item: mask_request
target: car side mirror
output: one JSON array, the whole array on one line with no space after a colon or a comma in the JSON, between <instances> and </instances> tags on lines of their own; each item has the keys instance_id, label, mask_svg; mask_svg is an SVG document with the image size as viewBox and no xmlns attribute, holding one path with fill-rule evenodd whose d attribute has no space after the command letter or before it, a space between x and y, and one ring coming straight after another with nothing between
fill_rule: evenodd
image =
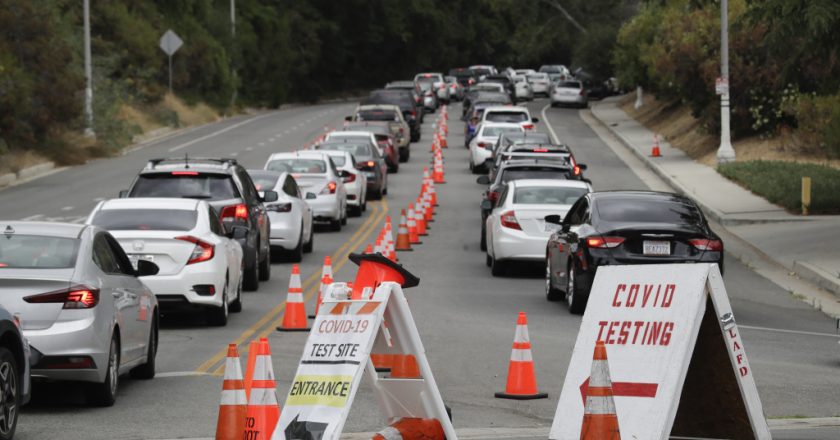
<instances>
[{"instance_id":1,"label":"car side mirror","mask_svg":"<svg viewBox=\"0 0 840 440\"><path fill-rule=\"evenodd\" d=\"M569 232L571 224L565 222L561 224L561 231L564 232Z\"/></svg>"},{"instance_id":2,"label":"car side mirror","mask_svg":"<svg viewBox=\"0 0 840 440\"><path fill-rule=\"evenodd\" d=\"M532 117L531 120L533 123L537 123L539 122L539 118L535 117Z\"/></svg>"},{"instance_id":3,"label":"car side mirror","mask_svg":"<svg viewBox=\"0 0 840 440\"><path fill-rule=\"evenodd\" d=\"M155 263L146 260L140 259L137 264L136 276L140 277L157 275L159 272L159 267Z\"/></svg>"},{"instance_id":4,"label":"car side mirror","mask_svg":"<svg viewBox=\"0 0 840 440\"><path fill-rule=\"evenodd\" d=\"M128 190L120 190L118 196L120 198L126 198L128 195Z\"/></svg>"},{"instance_id":5,"label":"car side mirror","mask_svg":"<svg viewBox=\"0 0 840 440\"><path fill-rule=\"evenodd\" d=\"M484 200L483 199L480 205L480 206L482 210L491 210L493 207L493 205L491 201L487 199Z\"/></svg>"},{"instance_id":6,"label":"car side mirror","mask_svg":"<svg viewBox=\"0 0 840 440\"><path fill-rule=\"evenodd\" d=\"M479 184L488 185L490 184L490 180L488 176L486 175L482 175L477 178L476 181Z\"/></svg>"},{"instance_id":7,"label":"car side mirror","mask_svg":"<svg viewBox=\"0 0 840 440\"><path fill-rule=\"evenodd\" d=\"M264 191L262 195L260 197L262 202L269 203L277 201L279 197L277 192L276 191L268 190L269 191Z\"/></svg>"},{"instance_id":8,"label":"car side mirror","mask_svg":"<svg viewBox=\"0 0 840 440\"><path fill-rule=\"evenodd\" d=\"M305 195L305 199L308 200L316 199L317 197L317 195L315 193L311 192L307 192Z\"/></svg>"},{"instance_id":9,"label":"car side mirror","mask_svg":"<svg viewBox=\"0 0 840 440\"><path fill-rule=\"evenodd\" d=\"M587 170L588 166L585 164L577 164L578 167L582 170Z\"/></svg>"},{"instance_id":10,"label":"car side mirror","mask_svg":"<svg viewBox=\"0 0 840 440\"><path fill-rule=\"evenodd\" d=\"M242 226L236 225L238 226L228 226L225 235L229 238L237 240L245 239L249 230L248 227Z\"/></svg>"},{"instance_id":11,"label":"car side mirror","mask_svg":"<svg viewBox=\"0 0 840 440\"><path fill-rule=\"evenodd\" d=\"M546 223L558 224L558 225L562 224L562 220L560 215L554 214L550 215L545 215L544 219Z\"/></svg>"},{"instance_id":12,"label":"car side mirror","mask_svg":"<svg viewBox=\"0 0 840 440\"><path fill-rule=\"evenodd\" d=\"M337 177L345 178L349 177L351 174L346 170L338 170L337 175L339 176Z\"/></svg>"},{"instance_id":13,"label":"car side mirror","mask_svg":"<svg viewBox=\"0 0 840 440\"><path fill-rule=\"evenodd\" d=\"M345 116L344 120L350 122L352 122L352 116L348 116L350 115L346 116Z\"/></svg>"}]
</instances>

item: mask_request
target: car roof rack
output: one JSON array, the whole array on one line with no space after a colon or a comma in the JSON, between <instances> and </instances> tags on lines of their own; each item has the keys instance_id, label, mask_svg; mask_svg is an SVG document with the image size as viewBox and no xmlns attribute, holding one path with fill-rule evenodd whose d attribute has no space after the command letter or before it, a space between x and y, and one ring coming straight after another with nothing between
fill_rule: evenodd
<instances>
[{"instance_id":1,"label":"car roof rack","mask_svg":"<svg viewBox=\"0 0 840 440\"><path fill-rule=\"evenodd\" d=\"M157 166L162 164L173 165L181 163L187 168L194 164L221 164L223 169L227 169L234 165L238 164L237 160L233 158L220 158L198 157L190 157L187 153L182 157L160 158L155 158L148 160L145 170L154 170Z\"/></svg>"}]
</instances>

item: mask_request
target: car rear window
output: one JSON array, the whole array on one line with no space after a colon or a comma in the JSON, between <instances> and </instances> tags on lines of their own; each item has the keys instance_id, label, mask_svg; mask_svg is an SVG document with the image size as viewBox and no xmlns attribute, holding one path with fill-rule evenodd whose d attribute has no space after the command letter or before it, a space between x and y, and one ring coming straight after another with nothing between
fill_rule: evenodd
<instances>
[{"instance_id":1,"label":"car rear window","mask_svg":"<svg viewBox=\"0 0 840 440\"><path fill-rule=\"evenodd\" d=\"M615 197L596 200L595 207L601 220L609 222L632 223L659 223L689 225L703 225L702 217L699 211L695 206L680 199L643 199L636 197L621 198Z\"/></svg>"},{"instance_id":2,"label":"car rear window","mask_svg":"<svg viewBox=\"0 0 840 440\"><path fill-rule=\"evenodd\" d=\"M523 112L501 111L492 111L486 115L486 120L492 122L508 122L513 123L524 122L529 120L527 114Z\"/></svg>"},{"instance_id":3,"label":"car rear window","mask_svg":"<svg viewBox=\"0 0 840 440\"><path fill-rule=\"evenodd\" d=\"M347 151L351 153L358 160L359 157L368 157L372 155L369 143L351 143L322 144L315 146L315 149L322 150Z\"/></svg>"},{"instance_id":4,"label":"car rear window","mask_svg":"<svg viewBox=\"0 0 840 440\"><path fill-rule=\"evenodd\" d=\"M197 220L197 211L191 210L159 209L107 209L98 211L92 220L93 224L108 230L153 230L176 231L188 231L195 227Z\"/></svg>"},{"instance_id":5,"label":"car rear window","mask_svg":"<svg viewBox=\"0 0 840 440\"><path fill-rule=\"evenodd\" d=\"M282 159L275 159L268 163L266 169L276 171L287 172L297 174L323 174L327 172L327 166L325 161L321 159L301 158L284 158Z\"/></svg>"},{"instance_id":6,"label":"car rear window","mask_svg":"<svg viewBox=\"0 0 840 440\"><path fill-rule=\"evenodd\" d=\"M521 127L507 127L489 126L483 128L482 132L482 136L490 137L493 136L499 136L503 133L517 132L521 132L523 131Z\"/></svg>"},{"instance_id":7,"label":"car rear window","mask_svg":"<svg viewBox=\"0 0 840 440\"><path fill-rule=\"evenodd\" d=\"M341 155L330 155L331 158L333 162L337 167L341 167L345 165L346 161L346 160L345 156Z\"/></svg>"},{"instance_id":8,"label":"car rear window","mask_svg":"<svg viewBox=\"0 0 840 440\"><path fill-rule=\"evenodd\" d=\"M275 175L263 174L249 173L255 186L258 191L271 190L276 187L278 181L280 176Z\"/></svg>"},{"instance_id":9,"label":"car rear window","mask_svg":"<svg viewBox=\"0 0 840 440\"><path fill-rule=\"evenodd\" d=\"M14 269L58 269L74 267L79 245L79 240L71 238L13 234L15 235L5 235L0 241L0 271L7 268Z\"/></svg>"},{"instance_id":10,"label":"car rear window","mask_svg":"<svg viewBox=\"0 0 840 440\"><path fill-rule=\"evenodd\" d=\"M190 171L175 171L167 173L149 173L140 175L130 193L130 197L169 197L220 200L237 198L241 196L230 175L210 173L198 173Z\"/></svg>"},{"instance_id":11,"label":"car rear window","mask_svg":"<svg viewBox=\"0 0 840 440\"><path fill-rule=\"evenodd\" d=\"M576 81L562 81L558 82L557 87L568 88L581 88L581 83Z\"/></svg>"},{"instance_id":12,"label":"car rear window","mask_svg":"<svg viewBox=\"0 0 840 440\"><path fill-rule=\"evenodd\" d=\"M515 189L513 203L518 204L554 204L569 205L574 204L580 196L585 195L588 191L584 188L576 188L549 186L530 186L526 187L519 187Z\"/></svg>"},{"instance_id":13,"label":"car rear window","mask_svg":"<svg viewBox=\"0 0 840 440\"><path fill-rule=\"evenodd\" d=\"M432 90L433 87L433 83L429 80L418 80L418 83L420 87L424 92Z\"/></svg>"},{"instance_id":14,"label":"car rear window","mask_svg":"<svg viewBox=\"0 0 840 440\"><path fill-rule=\"evenodd\" d=\"M531 75L527 75L527 79L530 80L547 80L548 78L548 76L544 74L529 74Z\"/></svg>"},{"instance_id":15,"label":"car rear window","mask_svg":"<svg viewBox=\"0 0 840 440\"><path fill-rule=\"evenodd\" d=\"M356 113L356 120L361 121L398 121L399 118L395 111L391 110L363 110Z\"/></svg>"},{"instance_id":16,"label":"car rear window","mask_svg":"<svg viewBox=\"0 0 840 440\"><path fill-rule=\"evenodd\" d=\"M569 175L568 171L556 168L509 168L502 171L500 178L502 183L506 183L513 180L528 179L567 179Z\"/></svg>"}]
</instances>

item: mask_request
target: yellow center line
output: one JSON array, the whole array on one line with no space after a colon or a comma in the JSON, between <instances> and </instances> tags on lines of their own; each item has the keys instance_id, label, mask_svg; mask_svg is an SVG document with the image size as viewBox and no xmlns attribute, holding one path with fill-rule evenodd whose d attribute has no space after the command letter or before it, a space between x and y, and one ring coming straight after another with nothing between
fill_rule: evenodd
<instances>
[{"instance_id":1,"label":"yellow center line","mask_svg":"<svg viewBox=\"0 0 840 440\"><path fill-rule=\"evenodd\" d=\"M353 235L341 246L336 251L331 257L338 264L334 264L333 269L335 273L342 267L345 262L341 255L345 254L346 249L352 246L356 243L364 240L375 227L377 223L387 212L387 202L383 199L381 203L376 203L372 202L374 208L380 208L379 212L369 217ZM247 341L261 328L271 321L277 318L277 315L285 309L285 301L276 306L267 313L258 321L253 325L244 331L234 342L241 348L243 344ZM226 356L227 348L222 348L215 354L196 369L197 373L207 373ZM303 290L310 290L314 288L314 284L320 281L320 270L310 276L302 286ZM317 289L314 289L306 296L305 301L311 298L314 293ZM351 253L348 250L346 254Z\"/></svg>"}]
</instances>

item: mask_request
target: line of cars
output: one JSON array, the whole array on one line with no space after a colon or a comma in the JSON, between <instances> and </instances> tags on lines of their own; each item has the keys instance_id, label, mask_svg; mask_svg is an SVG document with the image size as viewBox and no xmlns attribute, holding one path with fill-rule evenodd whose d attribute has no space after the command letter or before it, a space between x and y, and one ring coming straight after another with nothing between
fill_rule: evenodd
<instances>
[{"instance_id":1,"label":"line of cars","mask_svg":"<svg viewBox=\"0 0 840 440\"><path fill-rule=\"evenodd\" d=\"M474 173L487 173L477 178L477 183L487 186L480 203L481 222L479 246L494 277L507 275L521 263L535 263L545 266L545 294L548 301L565 300L572 314L584 312L597 268L604 265L708 262L718 264L723 271L723 242L711 229L701 210L691 199L677 194L647 191L594 191L590 180L583 175L588 166L578 163L570 146L537 131L526 107L512 106L514 99L499 85L488 85L478 78L467 93L464 103L469 105L464 114L466 146L470 149L469 166ZM547 88L551 103L586 105L579 97L587 98L582 83L561 66L543 66L539 72L523 69L516 72L537 79L554 76L557 80ZM573 82L573 92L556 99L553 92L562 89ZM496 111L506 117L495 118ZM488 77L496 71L488 69Z\"/></svg>"}]
</instances>

